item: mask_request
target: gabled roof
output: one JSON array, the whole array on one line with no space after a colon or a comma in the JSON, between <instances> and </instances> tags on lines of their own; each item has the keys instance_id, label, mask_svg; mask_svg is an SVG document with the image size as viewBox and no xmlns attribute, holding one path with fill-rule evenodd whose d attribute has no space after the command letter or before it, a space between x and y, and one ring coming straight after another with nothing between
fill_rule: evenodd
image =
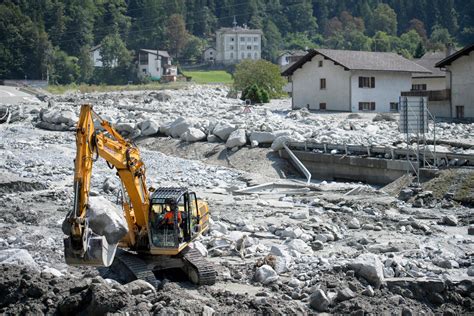
<instances>
[{"instance_id":1,"label":"gabled roof","mask_svg":"<svg viewBox=\"0 0 474 316\"><path fill-rule=\"evenodd\" d=\"M444 67L451 64L452 62L465 55L469 55L472 50L473 52L474 48L474 43L473 43L458 51L445 58L436 64L436 67Z\"/></svg>"},{"instance_id":2,"label":"gabled roof","mask_svg":"<svg viewBox=\"0 0 474 316\"><path fill-rule=\"evenodd\" d=\"M140 49L140 51L142 51L155 55L169 58L170 56L168 52L167 51L157 50L144 49Z\"/></svg>"},{"instance_id":3,"label":"gabled roof","mask_svg":"<svg viewBox=\"0 0 474 316\"><path fill-rule=\"evenodd\" d=\"M412 60L419 65L427 69L432 72L429 74L414 74L413 77L416 78L424 77L425 78L430 77L434 78L438 77L446 77L446 72L434 66L446 57L446 53L441 51L437 52L428 52L419 59Z\"/></svg>"},{"instance_id":4,"label":"gabled roof","mask_svg":"<svg viewBox=\"0 0 474 316\"><path fill-rule=\"evenodd\" d=\"M103 45L99 44L95 46L90 49L90 52L92 52L98 49Z\"/></svg>"},{"instance_id":5,"label":"gabled roof","mask_svg":"<svg viewBox=\"0 0 474 316\"><path fill-rule=\"evenodd\" d=\"M360 70L385 71L419 73L430 73L430 71L419 65L401 56L394 53L358 51L341 50L321 49L310 49L306 55L301 58L282 73L283 76L287 76L292 75L295 71L303 66L306 62L311 61L314 56L320 55L332 61L346 70Z\"/></svg>"}]
</instances>

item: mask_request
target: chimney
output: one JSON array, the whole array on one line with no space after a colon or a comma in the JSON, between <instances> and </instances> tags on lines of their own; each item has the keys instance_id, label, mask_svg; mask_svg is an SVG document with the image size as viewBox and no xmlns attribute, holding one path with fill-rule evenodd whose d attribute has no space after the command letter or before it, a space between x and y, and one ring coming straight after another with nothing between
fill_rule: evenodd
<instances>
[{"instance_id":1,"label":"chimney","mask_svg":"<svg viewBox=\"0 0 474 316\"><path fill-rule=\"evenodd\" d=\"M455 54L455 49L453 43L451 42L446 44L446 57L447 57L453 54L454 52Z\"/></svg>"}]
</instances>

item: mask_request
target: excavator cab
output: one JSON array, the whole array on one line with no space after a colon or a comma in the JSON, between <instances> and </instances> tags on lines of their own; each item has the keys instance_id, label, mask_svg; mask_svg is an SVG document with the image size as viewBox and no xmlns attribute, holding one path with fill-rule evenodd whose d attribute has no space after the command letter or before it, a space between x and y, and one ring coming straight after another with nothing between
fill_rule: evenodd
<instances>
[{"instance_id":1,"label":"excavator cab","mask_svg":"<svg viewBox=\"0 0 474 316\"><path fill-rule=\"evenodd\" d=\"M153 254L172 254L177 253L189 243L195 236L201 232L200 225L201 215L198 208L198 201L194 192L190 192L185 188L159 188L153 192L150 201L149 226L150 242L150 249Z\"/></svg>"}]
</instances>

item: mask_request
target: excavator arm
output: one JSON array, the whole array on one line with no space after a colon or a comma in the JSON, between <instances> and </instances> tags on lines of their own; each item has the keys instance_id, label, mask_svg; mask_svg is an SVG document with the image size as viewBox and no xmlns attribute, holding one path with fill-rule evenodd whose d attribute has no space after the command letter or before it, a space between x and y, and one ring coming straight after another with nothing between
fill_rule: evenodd
<instances>
[{"instance_id":1,"label":"excavator arm","mask_svg":"<svg viewBox=\"0 0 474 316\"><path fill-rule=\"evenodd\" d=\"M106 266L110 265L117 245L108 245L104 237L96 235L88 226L88 204L92 171L94 161L100 157L104 159L111 168L115 168L122 184L123 207L124 215L128 225L129 231L126 237L121 241L121 245L131 248L143 247L147 240L147 230L149 203L149 193L146 186L145 167L141 159L138 148L123 138L112 126L93 111L92 106L86 104L81 107L80 115L76 132L76 150L74 181L74 206L63 225L63 230L68 236L65 240L65 255L67 264ZM103 132L96 129L94 123L94 117L100 122Z\"/></svg>"}]
</instances>

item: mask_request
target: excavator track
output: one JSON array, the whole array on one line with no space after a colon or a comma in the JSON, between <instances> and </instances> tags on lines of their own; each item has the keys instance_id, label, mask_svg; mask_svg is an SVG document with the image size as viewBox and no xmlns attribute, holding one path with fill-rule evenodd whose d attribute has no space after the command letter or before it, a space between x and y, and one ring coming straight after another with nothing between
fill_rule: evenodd
<instances>
[{"instance_id":1,"label":"excavator track","mask_svg":"<svg viewBox=\"0 0 474 316\"><path fill-rule=\"evenodd\" d=\"M198 250L193 248L188 247L181 252L185 263L184 269L187 270L188 276L191 281L196 284L201 285L211 285L215 284L216 280L216 271L211 263L206 260Z\"/></svg>"},{"instance_id":2,"label":"excavator track","mask_svg":"<svg viewBox=\"0 0 474 316\"><path fill-rule=\"evenodd\" d=\"M135 254L119 249L117 249L115 259L117 262L114 261L112 269L115 270L122 270L117 272L124 272L123 269L126 269L129 275L131 274L135 279L139 279L144 280L151 284L155 287L157 287L159 283L154 274L150 269L144 260L140 258Z\"/></svg>"}]
</instances>

